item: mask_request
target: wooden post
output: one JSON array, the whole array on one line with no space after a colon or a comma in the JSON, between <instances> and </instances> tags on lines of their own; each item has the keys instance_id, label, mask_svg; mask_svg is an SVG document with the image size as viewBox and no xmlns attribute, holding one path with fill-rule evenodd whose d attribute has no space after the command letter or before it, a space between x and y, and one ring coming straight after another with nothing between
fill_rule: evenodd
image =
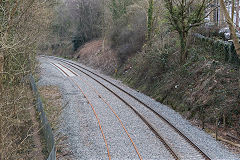
<instances>
[{"instance_id":1,"label":"wooden post","mask_svg":"<svg viewBox=\"0 0 240 160\"><path fill-rule=\"evenodd\" d=\"M3 96L1 95L2 93L2 77L3 73L2 75L3 69L4 58L3 55L0 55L0 96ZM1 151L2 143L2 136L3 138L2 133L2 122L3 124L2 120L2 116L0 114L0 160L2 157L2 153L1 155L2 149Z\"/></svg>"},{"instance_id":2,"label":"wooden post","mask_svg":"<svg viewBox=\"0 0 240 160\"><path fill-rule=\"evenodd\" d=\"M225 130L226 128L226 116L227 115L223 114L223 126Z\"/></svg>"},{"instance_id":3,"label":"wooden post","mask_svg":"<svg viewBox=\"0 0 240 160\"><path fill-rule=\"evenodd\" d=\"M3 71L4 61L4 56L2 55L0 55L0 91L1 91L3 86L1 85L3 85L2 82Z\"/></svg>"},{"instance_id":4,"label":"wooden post","mask_svg":"<svg viewBox=\"0 0 240 160\"><path fill-rule=\"evenodd\" d=\"M215 123L216 127L215 125L216 128L215 129L216 141L218 140L218 122L219 120L217 116L216 121L216 125Z\"/></svg>"},{"instance_id":5,"label":"wooden post","mask_svg":"<svg viewBox=\"0 0 240 160\"><path fill-rule=\"evenodd\" d=\"M221 108L215 108L214 115L215 113L215 132L216 138L215 136L217 142L218 138L218 135L219 123L220 109Z\"/></svg>"}]
</instances>

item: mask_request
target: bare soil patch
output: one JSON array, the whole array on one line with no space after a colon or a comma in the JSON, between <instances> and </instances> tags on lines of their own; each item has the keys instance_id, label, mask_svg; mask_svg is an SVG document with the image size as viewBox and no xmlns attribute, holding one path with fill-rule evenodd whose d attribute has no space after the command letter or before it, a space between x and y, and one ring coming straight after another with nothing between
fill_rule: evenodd
<instances>
[{"instance_id":1,"label":"bare soil patch","mask_svg":"<svg viewBox=\"0 0 240 160\"><path fill-rule=\"evenodd\" d=\"M93 67L93 68L97 69L101 68L106 74L110 74L115 72L117 68L118 64L118 61L116 52L112 49L110 47L104 40L95 40L88 43L87 43L82 47L77 52L74 57L74 58L78 59L81 63L86 64Z\"/></svg>"}]
</instances>

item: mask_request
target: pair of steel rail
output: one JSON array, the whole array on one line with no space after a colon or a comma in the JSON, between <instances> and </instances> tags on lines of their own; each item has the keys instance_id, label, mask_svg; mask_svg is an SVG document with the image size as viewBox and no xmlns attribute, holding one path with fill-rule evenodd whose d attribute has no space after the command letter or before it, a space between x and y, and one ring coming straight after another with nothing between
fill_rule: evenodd
<instances>
[{"instance_id":1,"label":"pair of steel rail","mask_svg":"<svg viewBox=\"0 0 240 160\"><path fill-rule=\"evenodd\" d=\"M148 109L168 125L189 144L205 159L208 160L210 160L210 157L205 153L195 144L185 135L176 127L174 125L144 102L128 92L110 81L107 79L97 74L92 71L81 66L80 65L64 59L50 56L52 57L47 56L46 58L50 58L58 61L68 65L84 74L92 79L98 83L110 92L119 99L125 104L142 120L155 135L163 144L169 152L170 152L174 159L178 160L180 159L179 157L174 151L171 147L150 123L144 116L140 113L130 104L115 92L98 80L94 77L91 75L93 75L105 81L115 87L129 96L141 104Z\"/></svg>"}]
</instances>

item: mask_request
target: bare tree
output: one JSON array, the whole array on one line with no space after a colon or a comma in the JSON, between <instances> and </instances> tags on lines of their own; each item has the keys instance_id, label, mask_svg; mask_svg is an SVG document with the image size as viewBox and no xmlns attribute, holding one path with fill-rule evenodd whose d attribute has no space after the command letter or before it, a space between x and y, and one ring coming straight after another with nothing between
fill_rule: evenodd
<instances>
[{"instance_id":1,"label":"bare tree","mask_svg":"<svg viewBox=\"0 0 240 160\"><path fill-rule=\"evenodd\" d=\"M231 16L232 20L234 23L234 19L235 5L235 0L232 0Z\"/></svg>"},{"instance_id":2,"label":"bare tree","mask_svg":"<svg viewBox=\"0 0 240 160\"><path fill-rule=\"evenodd\" d=\"M90 40L96 38L100 37L102 35L103 3L104 5L103 0L71 0L67 1L64 1L57 9L56 14L55 12L56 17L54 21L53 29L54 31L54 36L58 36L59 41L69 40L71 41L72 40L74 44L74 50L76 51L81 45Z\"/></svg>"},{"instance_id":3,"label":"bare tree","mask_svg":"<svg viewBox=\"0 0 240 160\"><path fill-rule=\"evenodd\" d=\"M240 54L240 47L239 40L236 35L236 32L235 27L231 18L229 15L229 11L228 13L226 6L224 2L224 0L220 0L220 4L222 9L224 13L224 15L229 26L231 34L235 48L236 51L239 56Z\"/></svg>"},{"instance_id":4,"label":"bare tree","mask_svg":"<svg viewBox=\"0 0 240 160\"><path fill-rule=\"evenodd\" d=\"M177 31L178 35L179 35L180 43L181 48L180 63L184 63L188 55L187 48L188 48L187 44L187 40L189 32L191 28L196 27L202 24L205 17L205 12L208 7L209 1L210 0L199 0L201 1L195 0L177 0L179 1L173 0L163 0L165 1L165 5L168 11L168 18L170 25L171 25L173 30Z\"/></svg>"},{"instance_id":5,"label":"bare tree","mask_svg":"<svg viewBox=\"0 0 240 160\"><path fill-rule=\"evenodd\" d=\"M236 0L236 24L238 30L239 28L239 0Z\"/></svg>"}]
</instances>

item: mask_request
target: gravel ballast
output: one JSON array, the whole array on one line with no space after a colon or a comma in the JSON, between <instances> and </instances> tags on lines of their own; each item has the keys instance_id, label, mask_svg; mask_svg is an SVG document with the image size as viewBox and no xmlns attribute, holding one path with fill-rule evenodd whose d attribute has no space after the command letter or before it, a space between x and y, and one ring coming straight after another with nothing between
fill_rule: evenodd
<instances>
[{"instance_id":1,"label":"gravel ballast","mask_svg":"<svg viewBox=\"0 0 240 160\"><path fill-rule=\"evenodd\" d=\"M55 85L60 88L64 102L67 104L61 116L62 122L59 127L59 131L68 137L68 143L76 159L109 159L104 141L96 119L91 108L86 99L74 83L71 82L70 78L77 82L92 104L100 120L108 145L112 159L139 159L139 158L129 138L121 126L119 121L110 109L94 91L95 88L111 106L121 120L136 146L143 159L174 159L163 145L143 122L129 107L99 84L87 76L75 69L62 63L80 75L80 77L68 77L64 75L55 67L48 62L61 63L54 60L43 57L39 59L41 63L41 76L38 85ZM107 76L101 75L133 95L148 105L168 120L197 145L203 151L212 159L232 160L239 159L238 156L230 152L222 145L203 131L193 126L185 119L180 115L168 107L159 103L147 96L127 87L120 82ZM201 159L202 157L176 133L167 125L141 104L115 87L92 74L88 73L92 76L108 87L133 106L152 124L174 150L181 159ZM85 68L92 70L89 68L79 64ZM87 82L91 87L86 84Z\"/></svg>"}]
</instances>

